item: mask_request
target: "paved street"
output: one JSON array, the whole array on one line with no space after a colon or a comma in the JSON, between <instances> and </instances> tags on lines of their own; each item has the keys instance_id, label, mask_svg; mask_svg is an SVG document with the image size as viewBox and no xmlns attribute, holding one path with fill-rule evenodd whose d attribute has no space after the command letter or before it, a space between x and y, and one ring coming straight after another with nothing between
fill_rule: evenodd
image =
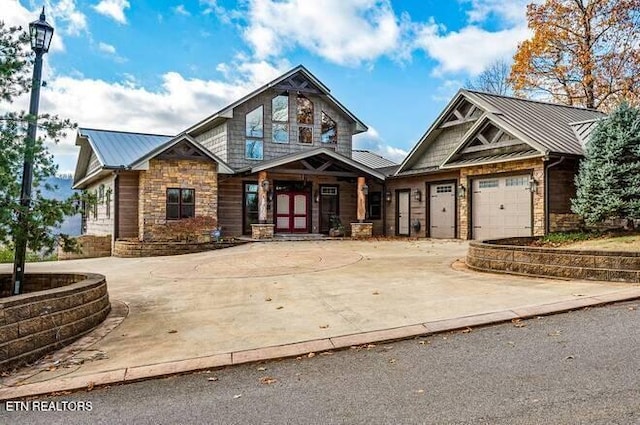
<instances>
[{"instance_id":1,"label":"paved street","mask_svg":"<svg viewBox=\"0 0 640 425\"><path fill-rule=\"evenodd\" d=\"M0 417L3 423L38 424L162 424L347 423L394 423L552 424L640 424L640 347L640 302L631 302L478 329L347 350L301 358L250 364L215 371L84 392L37 400L66 401L91 401L91 413L6 412L4 404Z\"/></svg>"}]
</instances>

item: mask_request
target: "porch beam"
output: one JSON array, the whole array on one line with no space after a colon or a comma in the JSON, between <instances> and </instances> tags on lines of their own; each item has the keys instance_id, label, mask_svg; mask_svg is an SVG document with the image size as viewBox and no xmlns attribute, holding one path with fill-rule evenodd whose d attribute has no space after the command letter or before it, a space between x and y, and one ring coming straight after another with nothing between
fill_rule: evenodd
<instances>
[{"instance_id":1,"label":"porch beam","mask_svg":"<svg viewBox=\"0 0 640 425\"><path fill-rule=\"evenodd\" d=\"M295 169L274 169L272 173L281 174L304 175L332 176L337 177L358 177L357 173L350 172L330 171L307 170Z\"/></svg>"},{"instance_id":2,"label":"porch beam","mask_svg":"<svg viewBox=\"0 0 640 425\"><path fill-rule=\"evenodd\" d=\"M333 161L330 160L326 162L316 169L319 171L324 171L328 168L334 164Z\"/></svg>"}]
</instances>

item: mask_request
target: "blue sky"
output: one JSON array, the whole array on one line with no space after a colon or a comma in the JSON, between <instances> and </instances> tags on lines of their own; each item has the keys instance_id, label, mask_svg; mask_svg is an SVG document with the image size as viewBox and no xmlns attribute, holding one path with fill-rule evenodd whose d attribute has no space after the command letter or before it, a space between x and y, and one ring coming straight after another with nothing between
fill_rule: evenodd
<instances>
[{"instance_id":1,"label":"blue sky","mask_svg":"<svg viewBox=\"0 0 640 425\"><path fill-rule=\"evenodd\" d=\"M24 25L37 18L40 6L47 5L47 17L57 30L53 45L44 62L47 87L42 90L41 111L68 117L85 127L168 134L175 134L298 64L303 64L332 90L332 94L371 128L369 132L354 138L355 147L373 150L398 162L410 150L460 86L498 58L510 60L519 42L529 36L525 16L527 0L189 0L161 1L139 0L62 0L58 1L0 0L0 18L11 25ZM60 145L50 147L63 173L73 170L78 151L70 134ZM17 103L26 108L26 96Z\"/></svg>"}]
</instances>

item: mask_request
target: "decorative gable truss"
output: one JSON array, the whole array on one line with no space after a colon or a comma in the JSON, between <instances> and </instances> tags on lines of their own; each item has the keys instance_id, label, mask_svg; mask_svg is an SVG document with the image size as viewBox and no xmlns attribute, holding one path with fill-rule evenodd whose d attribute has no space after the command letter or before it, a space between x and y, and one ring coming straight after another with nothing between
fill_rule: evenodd
<instances>
[{"instance_id":1,"label":"decorative gable truss","mask_svg":"<svg viewBox=\"0 0 640 425\"><path fill-rule=\"evenodd\" d=\"M188 140L184 140L168 149L157 156L158 159L171 160L189 159L200 160L209 160L209 158L203 151L187 141Z\"/></svg>"},{"instance_id":2,"label":"decorative gable truss","mask_svg":"<svg viewBox=\"0 0 640 425\"><path fill-rule=\"evenodd\" d=\"M461 124L472 121L476 121L481 117L483 112L477 107L466 99L462 98L454 107L447 117L443 121L439 128L444 128Z\"/></svg>"},{"instance_id":3,"label":"decorative gable truss","mask_svg":"<svg viewBox=\"0 0 640 425\"><path fill-rule=\"evenodd\" d=\"M276 85L275 84L275 88L281 90L289 92L298 93L316 94L317 95L323 94L323 92L300 72L298 72L290 76Z\"/></svg>"},{"instance_id":4,"label":"decorative gable truss","mask_svg":"<svg viewBox=\"0 0 640 425\"><path fill-rule=\"evenodd\" d=\"M486 117L470 129L464 137L459 145L446 159L440 167L447 168L451 168L457 166L501 159L530 157L539 156L543 154L538 148L516 137L493 121Z\"/></svg>"}]
</instances>

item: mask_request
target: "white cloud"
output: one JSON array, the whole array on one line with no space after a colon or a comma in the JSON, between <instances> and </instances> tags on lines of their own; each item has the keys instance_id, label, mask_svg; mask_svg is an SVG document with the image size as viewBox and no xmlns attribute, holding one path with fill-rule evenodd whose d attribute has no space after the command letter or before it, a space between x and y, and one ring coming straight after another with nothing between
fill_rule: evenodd
<instances>
[{"instance_id":1,"label":"white cloud","mask_svg":"<svg viewBox=\"0 0 640 425\"><path fill-rule=\"evenodd\" d=\"M498 59L509 58L513 55L519 42L530 36L527 26L520 26L494 32L488 31L476 26L467 26L458 31L454 31L443 34L437 29L433 27L426 27L417 36L416 45L424 50L439 63L434 72L435 76L451 72L456 73L464 72L474 75L481 73L488 65Z\"/></svg>"},{"instance_id":2,"label":"white cloud","mask_svg":"<svg viewBox=\"0 0 640 425\"><path fill-rule=\"evenodd\" d=\"M127 20L125 14L125 9L130 8L130 3L126 0L101 0L94 8L97 12L108 17L109 17L122 24L126 24Z\"/></svg>"},{"instance_id":3,"label":"white cloud","mask_svg":"<svg viewBox=\"0 0 640 425\"><path fill-rule=\"evenodd\" d=\"M55 17L67 25L62 29L67 35L77 36L87 31L87 20L86 16L76 8L76 2L73 0L62 0L51 4L51 15Z\"/></svg>"},{"instance_id":4,"label":"white cloud","mask_svg":"<svg viewBox=\"0 0 640 425\"><path fill-rule=\"evenodd\" d=\"M407 151L390 145L385 142L376 129L370 126L367 132L359 134L353 137L353 148L356 149L367 150L378 154L399 164L404 160L408 153Z\"/></svg>"},{"instance_id":5,"label":"white cloud","mask_svg":"<svg viewBox=\"0 0 640 425\"><path fill-rule=\"evenodd\" d=\"M402 36L407 34L407 20L398 18L392 8L390 0L320 0L311 2L307 0L249 0L247 14L247 26L244 32L244 37L251 47L257 59L266 59L281 56L289 50L298 46L330 61L342 65L358 65L363 62L373 61L381 56L397 57L400 47L405 41Z\"/></svg>"},{"instance_id":6,"label":"white cloud","mask_svg":"<svg viewBox=\"0 0 640 425\"><path fill-rule=\"evenodd\" d=\"M470 4L470 8L467 13L470 23L477 23L484 22L492 16L496 17L508 24L517 25L521 25L526 22L526 8L529 3L541 3L543 0L478 0L460 0L461 2Z\"/></svg>"},{"instance_id":7,"label":"white cloud","mask_svg":"<svg viewBox=\"0 0 640 425\"><path fill-rule=\"evenodd\" d=\"M102 52L109 54L115 55L116 53L116 48L112 45L103 42L99 42L98 47L98 49Z\"/></svg>"},{"instance_id":8,"label":"white cloud","mask_svg":"<svg viewBox=\"0 0 640 425\"><path fill-rule=\"evenodd\" d=\"M191 14L186 8L184 4L180 4L178 5L171 10L173 10L175 14L185 16L191 16Z\"/></svg>"}]
</instances>

